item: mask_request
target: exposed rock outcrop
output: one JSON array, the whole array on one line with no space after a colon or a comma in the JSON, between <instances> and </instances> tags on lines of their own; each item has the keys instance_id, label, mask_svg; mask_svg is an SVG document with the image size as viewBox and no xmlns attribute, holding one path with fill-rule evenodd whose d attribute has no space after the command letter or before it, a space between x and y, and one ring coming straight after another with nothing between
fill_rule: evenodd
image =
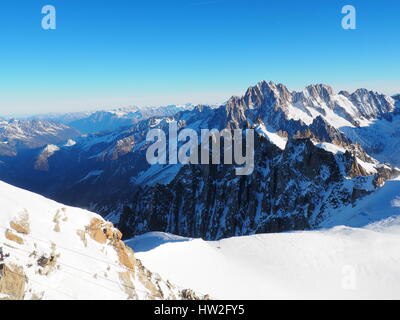
<instances>
[{"instance_id":1,"label":"exposed rock outcrop","mask_svg":"<svg viewBox=\"0 0 400 320\"><path fill-rule=\"evenodd\" d=\"M4 265L0 265L0 300L20 300L24 298L25 292L25 286L26 278L23 271L22 267L12 264L6 264Z\"/></svg>"},{"instance_id":2,"label":"exposed rock outcrop","mask_svg":"<svg viewBox=\"0 0 400 320\"><path fill-rule=\"evenodd\" d=\"M257 137L256 142L256 167L253 175L240 177L235 175L233 166L217 165L193 165L184 167L170 184L151 186L139 189L134 195L130 207L126 207L118 225L128 237L150 231L163 231L190 237L200 237L211 240L248 234L294 230L302 230L316 227L326 218L333 214L335 209L354 203L357 199L375 190L374 180L380 182L399 173L393 168L377 168L372 172L368 172L361 164L360 156L373 168L379 163L362 153L362 149L356 148L351 151L335 154L317 146L311 139L290 139L283 151L262 137Z\"/></svg>"}]
</instances>

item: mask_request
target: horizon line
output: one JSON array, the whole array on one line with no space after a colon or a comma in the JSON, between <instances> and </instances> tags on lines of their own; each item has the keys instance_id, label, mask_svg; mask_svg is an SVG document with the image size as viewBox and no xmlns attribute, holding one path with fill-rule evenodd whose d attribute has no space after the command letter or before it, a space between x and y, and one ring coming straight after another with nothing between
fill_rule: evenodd
<instances>
[{"instance_id":1,"label":"horizon line","mask_svg":"<svg viewBox=\"0 0 400 320\"><path fill-rule=\"evenodd\" d=\"M10 113L0 114L0 120L3 119L9 120L14 119L18 119L36 116L57 115L64 115L78 113L92 113L104 111L106 112L115 111L121 109L138 108L143 109L162 108L170 106L183 106L188 105L199 106L203 105L208 106L217 106L219 107L223 105L232 98L242 98L249 89L253 88L262 83L272 83L276 85L281 85L288 89L288 91L292 93L297 92L301 92L309 87L321 85L331 87L335 95L343 91L347 91L351 94L359 90L365 90L390 97L393 97L400 94L400 90L396 91L391 91L394 93L384 93L380 90L376 89L368 89L367 86L361 86L356 89L338 89L331 85L322 82L309 84L304 86L303 89L289 89L289 87L280 81L266 80L260 80L255 84L249 86L241 92L245 92L241 94L234 94L228 95L228 98L222 99L225 102L216 102L212 103L196 102L171 103L161 104L152 104L128 103L124 104L116 103L109 103L101 107L100 106L86 107L79 107L75 109L63 111L42 111L35 113ZM203 99L207 101L207 98Z\"/></svg>"}]
</instances>

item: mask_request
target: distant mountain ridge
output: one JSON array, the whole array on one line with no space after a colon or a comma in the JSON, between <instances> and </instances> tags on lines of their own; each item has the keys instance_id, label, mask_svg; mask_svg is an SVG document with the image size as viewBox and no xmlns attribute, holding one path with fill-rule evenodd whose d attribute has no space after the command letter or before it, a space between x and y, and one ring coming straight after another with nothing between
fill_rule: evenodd
<instances>
[{"instance_id":1,"label":"distant mountain ridge","mask_svg":"<svg viewBox=\"0 0 400 320\"><path fill-rule=\"evenodd\" d=\"M17 155L19 149L35 149L50 144L58 144L69 139L74 138L80 135L78 131L70 127L63 124L44 120L17 120L14 119L10 120L4 120L0 121L0 155L15 156Z\"/></svg>"},{"instance_id":2,"label":"distant mountain ridge","mask_svg":"<svg viewBox=\"0 0 400 320\"><path fill-rule=\"evenodd\" d=\"M57 149L31 151L12 161L1 157L0 177L7 181L65 203L92 209L108 216L129 236L149 231L163 231L186 236L198 236L209 239L262 232L271 232L315 228L343 207L354 204L362 197L380 188L386 180L398 175L400 144L398 102L394 98L364 89L349 93L345 92L335 93L331 87L321 84L308 86L301 92L290 91L282 84L263 81L247 90L242 97L232 97L221 107L198 106L169 115L158 115L142 119L129 126L106 132L91 134L74 139L76 143L68 146L58 144ZM149 165L145 157L147 147L146 134L150 128L159 128L167 132L168 124L175 119L180 128L191 128L197 131L203 128L216 129L252 128L256 130L256 167L253 176L239 178L234 176L230 166L216 165L175 166Z\"/></svg>"},{"instance_id":3,"label":"distant mountain ridge","mask_svg":"<svg viewBox=\"0 0 400 320\"><path fill-rule=\"evenodd\" d=\"M20 120L41 120L57 122L71 127L79 131L83 134L88 134L106 131L116 130L124 126L129 126L134 124L141 120L156 116L171 116L180 111L193 109L193 104L185 104L183 105L171 105L156 107L139 107L135 106L91 111L63 113L53 113L34 115L31 116L18 118Z\"/></svg>"},{"instance_id":4,"label":"distant mountain ridge","mask_svg":"<svg viewBox=\"0 0 400 320\"><path fill-rule=\"evenodd\" d=\"M125 126L130 126L142 120L156 116L171 116L180 111L184 110L188 110L193 107L190 105L179 106L173 105L163 107L143 108L134 107L128 108L123 108L107 111L98 111L94 112L87 117L68 122L68 125L76 129L85 134L88 134L105 131L113 131Z\"/></svg>"},{"instance_id":5,"label":"distant mountain ridge","mask_svg":"<svg viewBox=\"0 0 400 320\"><path fill-rule=\"evenodd\" d=\"M62 114L53 113L26 117L16 119L12 118L10 119L0 118L0 155L6 155L10 156L18 154L18 150L39 148L48 144L60 144L70 139L76 138L82 135L97 133L105 131L113 131L118 130L123 127L128 127L144 119L156 116L171 116L180 111L185 110L190 110L193 106L189 104L180 106L173 105L162 107L143 108L135 107L121 108L110 110L87 112L77 112Z\"/></svg>"}]
</instances>

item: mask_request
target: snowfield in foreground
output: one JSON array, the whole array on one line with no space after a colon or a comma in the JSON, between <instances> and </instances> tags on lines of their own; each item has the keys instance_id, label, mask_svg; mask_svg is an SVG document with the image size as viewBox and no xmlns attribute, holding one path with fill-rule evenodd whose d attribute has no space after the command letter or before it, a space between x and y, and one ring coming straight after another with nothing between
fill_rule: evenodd
<instances>
[{"instance_id":1,"label":"snowfield in foreground","mask_svg":"<svg viewBox=\"0 0 400 320\"><path fill-rule=\"evenodd\" d=\"M400 299L400 179L387 182L380 190L366 197L353 208L346 207L336 214L322 230L256 235L233 238L210 242L199 239L190 239L163 233L149 233L124 242L136 251L135 255L121 240L121 233L111 224L92 212L63 205L27 191L0 182L0 245L4 261L0 261L0 300L5 299L189 299L204 298L203 293L218 299ZM349 226L333 226L336 222ZM178 288L189 288L194 290L182 290Z\"/></svg>"},{"instance_id":2,"label":"snowfield in foreground","mask_svg":"<svg viewBox=\"0 0 400 320\"><path fill-rule=\"evenodd\" d=\"M381 224L364 229L357 229L346 227L336 227L330 230L258 235L225 239L218 242L207 242L199 239L166 243L149 251L135 252L145 266L159 273L162 277L167 278L179 285L193 288L198 292L207 292L217 299L396 299L400 299L400 221L395 220L390 228ZM140 250L140 237L135 240L133 247ZM157 242L161 239L156 235L153 241ZM146 240L148 247L149 235Z\"/></svg>"},{"instance_id":3,"label":"snowfield in foreground","mask_svg":"<svg viewBox=\"0 0 400 320\"><path fill-rule=\"evenodd\" d=\"M12 186L0 181L0 299L64 299L116 300L127 299L194 299L199 298L190 290L181 290L148 270L134 256L133 251L121 241L122 234L111 223L104 220L97 214L84 210L63 205L38 195Z\"/></svg>"},{"instance_id":4,"label":"snowfield in foreground","mask_svg":"<svg viewBox=\"0 0 400 320\"><path fill-rule=\"evenodd\" d=\"M145 266L179 285L189 287L199 292L206 292L218 299L400 299L400 180L387 181L383 188L364 198L355 208L345 208L328 224L340 223L352 226L338 226L316 231L293 232L277 234L264 234L233 238L212 242L195 239L186 239L162 233L148 233L125 242L132 247Z\"/></svg>"}]
</instances>

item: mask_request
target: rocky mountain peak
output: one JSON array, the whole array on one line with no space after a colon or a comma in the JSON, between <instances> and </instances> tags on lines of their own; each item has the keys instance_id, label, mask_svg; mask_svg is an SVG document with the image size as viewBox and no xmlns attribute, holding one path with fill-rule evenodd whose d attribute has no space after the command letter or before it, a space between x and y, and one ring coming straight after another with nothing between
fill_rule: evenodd
<instances>
[{"instance_id":1,"label":"rocky mountain peak","mask_svg":"<svg viewBox=\"0 0 400 320\"><path fill-rule=\"evenodd\" d=\"M345 96L347 99L350 95L350 92L349 92L345 90L342 90L337 94Z\"/></svg>"},{"instance_id":2,"label":"rocky mountain peak","mask_svg":"<svg viewBox=\"0 0 400 320\"><path fill-rule=\"evenodd\" d=\"M334 94L333 88L329 86L324 84L317 84L315 85L311 85L307 86L305 90L307 91L310 96L315 97L313 98L321 97L325 98L324 100L328 99L328 98Z\"/></svg>"},{"instance_id":3,"label":"rocky mountain peak","mask_svg":"<svg viewBox=\"0 0 400 320\"><path fill-rule=\"evenodd\" d=\"M275 107L278 105L282 105L292 100L291 93L284 84L276 84L271 81L261 81L255 86L249 88L243 98L246 105L251 109L261 107L270 108Z\"/></svg>"},{"instance_id":4,"label":"rocky mountain peak","mask_svg":"<svg viewBox=\"0 0 400 320\"><path fill-rule=\"evenodd\" d=\"M387 117L388 113L393 112L395 108L395 100L388 96L371 91L361 88L363 89L358 89L348 97L351 102L356 106L360 114L364 117L368 119L380 117Z\"/></svg>"}]
</instances>

